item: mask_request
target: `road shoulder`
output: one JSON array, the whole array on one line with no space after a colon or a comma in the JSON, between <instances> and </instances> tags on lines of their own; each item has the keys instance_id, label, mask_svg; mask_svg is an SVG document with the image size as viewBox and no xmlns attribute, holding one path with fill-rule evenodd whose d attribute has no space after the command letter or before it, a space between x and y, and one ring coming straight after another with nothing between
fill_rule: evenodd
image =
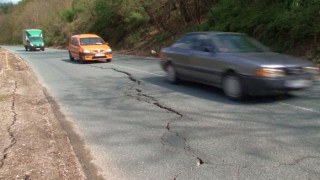
<instances>
[{"instance_id":1,"label":"road shoulder","mask_svg":"<svg viewBox=\"0 0 320 180\"><path fill-rule=\"evenodd\" d=\"M43 88L38 82L28 64L19 57L13 54L8 52L7 61L4 56L1 57L0 68L1 68L0 79L0 112L1 116L0 141L0 179L86 179L85 174L71 144L66 132L63 129L60 123L57 119L48 100L43 92ZM0 52L4 52L1 48Z\"/></svg>"}]
</instances>

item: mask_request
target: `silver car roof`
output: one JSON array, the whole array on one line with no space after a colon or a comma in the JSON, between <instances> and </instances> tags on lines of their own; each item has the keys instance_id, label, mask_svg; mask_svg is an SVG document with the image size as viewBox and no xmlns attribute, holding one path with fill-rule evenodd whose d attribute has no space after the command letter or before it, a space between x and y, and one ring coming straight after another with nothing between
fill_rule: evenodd
<instances>
[{"instance_id":1,"label":"silver car roof","mask_svg":"<svg viewBox=\"0 0 320 180\"><path fill-rule=\"evenodd\" d=\"M232 32L226 32L212 31L203 31L201 32L193 32L187 33L184 35L195 34L243 34L243 35L246 33Z\"/></svg>"}]
</instances>

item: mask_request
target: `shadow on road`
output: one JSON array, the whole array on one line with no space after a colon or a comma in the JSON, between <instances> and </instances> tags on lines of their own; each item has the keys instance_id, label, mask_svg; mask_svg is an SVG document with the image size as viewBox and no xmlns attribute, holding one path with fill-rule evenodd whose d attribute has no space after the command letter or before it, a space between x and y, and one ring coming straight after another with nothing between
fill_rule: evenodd
<instances>
[{"instance_id":1,"label":"shadow on road","mask_svg":"<svg viewBox=\"0 0 320 180\"><path fill-rule=\"evenodd\" d=\"M182 93L199 98L229 104L234 104L249 105L256 104L273 103L277 101L287 100L288 99L295 98L296 96L288 94L286 95L277 94L279 95L261 96L248 96L243 99L244 100L238 101L233 101L229 99L226 97L221 89L214 87L198 83L184 81L178 84L172 84L167 81L164 77L146 77L148 78L143 78L142 80L155 85L163 87L170 90Z\"/></svg>"},{"instance_id":2,"label":"shadow on road","mask_svg":"<svg viewBox=\"0 0 320 180\"><path fill-rule=\"evenodd\" d=\"M250 97L244 102L235 102L228 100L220 89L200 84L187 82L177 85L169 84L164 77L152 77L142 78L143 83L150 83L163 88L161 93L169 93L173 91L189 95L191 103L194 97L231 104L249 105L238 109L233 106L225 106L221 108L214 107L198 112L193 112L192 116L197 118L179 117L165 110L134 97L127 96L125 92L133 85L121 76L116 76L112 78L98 77L89 77L75 82L74 87L77 91L70 91L59 99L73 108L76 123L80 125L80 129L84 134L85 139L93 145L102 149L116 159L113 163L124 170L129 174L135 173L138 166L147 170L156 169L156 165L170 169L178 164L178 158L187 157L196 161L195 157L201 157L208 165L217 164L222 165L226 163L241 166L248 163L252 166L257 164L263 168L265 164L278 164L279 158L285 158L290 156L289 160L279 162L287 163L296 162L290 159L301 152L310 152L319 153L319 118L312 113L303 111L297 112L287 109L279 110L277 105L264 108L264 103L272 103L283 98L278 96L260 97ZM175 137L177 133L185 143L180 147L178 143L165 143L163 137ZM237 158L236 162L230 158L230 154ZM188 149L192 150L194 157L190 155ZM170 122L170 133L168 129L167 122ZM100 91L107 87L105 92ZM311 169L308 165L307 171Z\"/></svg>"},{"instance_id":3,"label":"shadow on road","mask_svg":"<svg viewBox=\"0 0 320 180\"><path fill-rule=\"evenodd\" d=\"M74 59L76 60L72 61L69 59L62 59L62 61L67 63L76 64L83 65L78 61L80 60ZM94 61L86 61L82 64L88 64L103 63L109 63L105 61L100 60L102 61L96 60Z\"/></svg>"},{"instance_id":4,"label":"shadow on road","mask_svg":"<svg viewBox=\"0 0 320 180\"><path fill-rule=\"evenodd\" d=\"M235 101L231 100L226 97L221 89L211 86L187 81L183 81L178 84L171 84L163 77L151 76L153 77L149 77L143 78L141 80L167 89L185 94L199 98L223 103L228 104L250 105L255 104L266 104L296 98L298 97L295 95L287 94L283 94L264 96L246 96L243 100L239 101ZM102 61L88 61L83 64L80 64L79 60L75 59L73 62L68 59L63 59L61 60L67 63L82 65L87 64L105 64L108 62ZM121 59L116 59L118 60L127 61L125 60L135 61L131 59L133 57L121 56ZM151 60L146 58L145 60Z\"/></svg>"}]
</instances>

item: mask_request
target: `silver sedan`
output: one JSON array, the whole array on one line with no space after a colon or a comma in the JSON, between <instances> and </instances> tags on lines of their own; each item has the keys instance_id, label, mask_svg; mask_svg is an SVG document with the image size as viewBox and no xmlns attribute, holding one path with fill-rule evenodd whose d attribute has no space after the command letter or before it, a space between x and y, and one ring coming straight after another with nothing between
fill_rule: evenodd
<instances>
[{"instance_id":1,"label":"silver sedan","mask_svg":"<svg viewBox=\"0 0 320 180\"><path fill-rule=\"evenodd\" d=\"M312 75L318 71L312 62L304 59L273 52L256 40L244 34L239 33L217 32L197 32L186 34L170 46L162 49L160 55L161 59L160 62L161 66L167 73L167 78L171 83L176 83L180 80L187 80L194 81L215 86L222 88L225 94L232 99L240 99L246 95L263 95L280 92L285 92L307 88L313 84Z\"/></svg>"}]
</instances>

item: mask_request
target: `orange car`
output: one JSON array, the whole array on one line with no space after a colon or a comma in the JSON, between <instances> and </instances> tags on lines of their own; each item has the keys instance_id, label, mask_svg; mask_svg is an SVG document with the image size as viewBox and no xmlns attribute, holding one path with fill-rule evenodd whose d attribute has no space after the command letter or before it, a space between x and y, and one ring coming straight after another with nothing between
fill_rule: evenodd
<instances>
[{"instance_id":1,"label":"orange car","mask_svg":"<svg viewBox=\"0 0 320 180\"><path fill-rule=\"evenodd\" d=\"M79 59L80 63L84 63L86 61L104 60L109 63L112 59L112 51L111 49L103 39L97 35L93 34L80 34L78 35L73 35L70 40L69 43L69 52L70 60L74 62L74 59Z\"/></svg>"}]
</instances>

